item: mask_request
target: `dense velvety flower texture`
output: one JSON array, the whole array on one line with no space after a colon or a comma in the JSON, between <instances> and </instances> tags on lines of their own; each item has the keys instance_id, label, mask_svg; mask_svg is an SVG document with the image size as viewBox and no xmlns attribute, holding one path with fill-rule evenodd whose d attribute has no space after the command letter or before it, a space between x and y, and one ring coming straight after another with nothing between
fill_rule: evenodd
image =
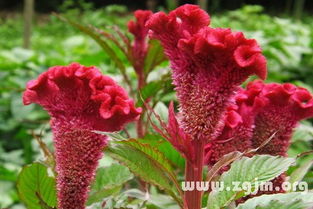
<instances>
[{"instance_id":1,"label":"dense velvety flower texture","mask_svg":"<svg viewBox=\"0 0 313 209\"><path fill-rule=\"evenodd\" d=\"M181 125L185 132L193 137L193 140L201 139L205 141L209 141L219 135L223 127L222 120L227 107L230 103L233 95L238 89L238 85L247 79L249 75L255 74L264 79L266 76L266 61L262 54L260 49L255 40L251 39L246 39L242 33L238 32L233 32L229 29L213 28L208 27L210 20L208 14L195 5L184 5L171 12L167 15L162 12L152 15L147 23L147 27L151 29L151 36L161 41L165 51L171 62L173 82L176 87L178 99L180 103Z\"/></svg>"},{"instance_id":2,"label":"dense velvety flower texture","mask_svg":"<svg viewBox=\"0 0 313 209\"><path fill-rule=\"evenodd\" d=\"M197 6L187 4L172 11L168 15L162 12L157 13L151 16L146 25L150 30L151 37L160 40L165 52L171 63L173 83L174 84L180 106L179 119L173 123L171 117L169 125L174 123L174 133L169 141L186 157L186 168L185 181L202 181L202 172L204 156L204 146L218 137L226 126L231 129L243 122L235 111L231 111L225 116L228 107L233 101L233 97L239 89L239 85L246 80L249 76L254 74L265 80L266 75L266 61L256 41L252 39L246 39L242 33L238 32L233 32L229 29L215 28L209 27L210 19L209 15ZM185 196L186 208L201 208L202 191L186 191ZM228 124L224 125L225 117L230 119ZM190 144L188 149L185 148L187 143ZM228 136L226 129L224 138ZM177 125L182 130L176 129ZM178 134L179 138L174 134Z\"/></svg>"},{"instance_id":3,"label":"dense velvety flower texture","mask_svg":"<svg viewBox=\"0 0 313 209\"><path fill-rule=\"evenodd\" d=\"M252 140L254 148L258 147L272 135L275 134L272 140L257 152L260 154L265 154L286 156L293 130L297 125L299 121L308 118L313 117L313 96L306 89L289 84L276 84L278 83L265 84L261 81L256 81L249 84L247 88L247 92L255 92L259 91L259 95L256 97L267 103L255 117L255 125L254 134Z\"/></svg>"},{"instance_id":4,"label":"dense velvety flower texture","mask_svg":"<svg viewBox=\"0 0 313 209\"><path fill-rule=\"evenodd\" d=\"M257 151L257 154L265 154L286 156L293 130L297 125L299 121L308 118L313 117L313 97L306 89L289 84L280 84L274 83L266 84L261 81L255 81L249 83L246 90L241 90L235 97L235 104L229 105L225 120L225 126L221 135L218 138L207 145L207 151L206 155L208 160L208 164L212 165L224 155L233 151L245 151L248 149L257 148L266 141L274 134L274 137L262 148Z\"/></svg>"},{"instance_id":5,"label":"dense velvety flower texture","mask_svg":"<svg viewBox=\"0 0 313 209\"><path fill-rule=\"evenodd\" d=\"M128 98L127 94L123 88L119 86L108 76L104 76L94 67L87 67L74 63L68 66L57 66L50 68L36 79L29 82L23 96L24 104L36 103L41 105L51 115L51 124L54 138L57 178L58 202L58 208L63 209L80 209L85 208L89 185L94 176L97 165L107 141L106 136L93 132L96 131L102 131L109 132L121 130L126 123L135 120L139 115L141 110L135 108L132 100Z\"/></svg>"},{"instance_id":6,"label":"dense velvety flower texture","mask_svg":"<svg viewBox=\"0 0 313 209\"><path fill-rule=\"evenodd\" d=\"M221 135L215 140L206 145L206 164L212 166L224 155L234 151L244 152L250 149L257 148L272 137L272 139L263 147L257 150L256 154L267 154L272 155L287 156L287 151L291 141L292 133L299 121L308 118L313 117L313 97L306 89L289 84L280 84L274 83L266 84L261 81L255 81L248 84L247 89L240 91L235 97L235 104L229 105L225 120L225 126ZM272 180L274 187L280 187L285 180L287 174L283 174ZM256 195L269 194L274 192L261 192ZM284 192L283 188L273 193ZM252 196L249 196L240 200L241 202Z\"/></svg>"},{"instance_id":7,"label":"dense velvety flower texture","mask_svg":"<svg viewBox=\"0 0 313 209\"><path fill-rule=\"evenodd\" d=\"M215 164L221 157L231 152L236 151L245 152L252 148L252 140L255 117L265 104L263 100L254 97L256 96L253 91L248 92L243 89L241 89L236 95L234 99L234 103L228 106L225 116L225 124L223 129L221 133L217 138L206 145L205 163L211 166Z\"/></svg>"},{"instance_id":8,"label":"dense velvety flower texture","mask_svg":"<svg viewBox=\"0 0 313 209\"><path fill-rule=\"evenodd\" d=\"M252 139L252 148L256 148L269 139L275 133L274 137L263 147L257 151L257 154L264 154L286 156L290 144L293 131L299 121L308 118L313 117L313 97L306 89L289 84L279 84L275 83L265 84L261 81L256 81L250 83L247 87L246 93L255 95L254 99L262 100L266 104L256 116L254 124L254 133ZM283 188L281 187L286 178L286 174L283 174L272 180L274 187L280 188L280 190L272 192L260 192L256 195L285 192Z\"/></svg>"}]
</instances>

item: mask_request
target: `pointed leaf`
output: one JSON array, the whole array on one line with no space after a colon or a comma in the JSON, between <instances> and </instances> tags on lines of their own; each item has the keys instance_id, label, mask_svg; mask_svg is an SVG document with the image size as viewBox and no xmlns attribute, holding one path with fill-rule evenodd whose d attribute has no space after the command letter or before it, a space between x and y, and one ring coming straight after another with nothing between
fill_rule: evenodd
<instances>
[{"instance_id":1,"label":"pointed leaf","mask_svg":"<svg viewBox=\"0 0 313 209\"><path fill-rule=\"evenodd\" d=\"M147 74L148 73L153 70L156 66L160 64L167 59L163 51L163 47L162 46L158 40L150 40L149 43L148 51L145 60L144 66L144 70Z\"/></svg>"},{"instance_id":2,"label":"pointed leaf","mask_svg":"<svg viewBox=\"0 0 313 209\"><path fill-rule=\"evenodd\" d=\"M163 154L148 144L141 143L134 139L129 139L131 140L113 142L112 146L110 146L107 150L111 156L125 165L135 174L147 182L155 185L164 190L169 194L181 205L181 198L177 197L177 193L182 194L180 187L177 181L176 177L170 164ZM174 183L174 185L171 184Z\"/></svg>"},{"instance_id":3,"label":"pointed leaf","mask_svg":"<svg viewBox=\"0 0 313 209\"><path fill-rule=\"evenodd\" d=\"M233 162L241 157L242 157L243 153L241 153L237 151L229 153L228 154L223 156L219 161L215 163L213 167L209 170L207 177L207 181L210 182L218 173L223 167L227 166Z\"/></svg>"},{"instance_id":4,"label":"pointed leaf","mask_svg":"<svg viewBox=\"0 0 313 209\"><path fill-rule=\"evenodd\" d=\"M133 176L130 172L127 167L117 164L112 164L111 166L98 168L97 171L95 179L91 186L91 190L89 194L89 199L88 197L87 205L90 205L96 202L99 202L104 199L104 198L119 192L121 188L122 185L129 180L133 178Z\"/></svg>"},{"instance_id":5,"label":"pointed leaf","mask_svg":"<svg viewBox=\"0 0 313 209\"><path fill-rule=\"evenodd\" d=\"M245 192L247 195L252 192L258 183L270 181L284 172L293 164L295 160L291 158L284 158L279 156L261 155L256 155L252 158L244 157L235 161L227 172L223 173L219 181L224 183L224 189L220 191L218 189L211 191L209 195L207 209L219 209L225 207L229 204L234 200L242 197ZM244 191L242 183L247 181L251 186L251 191ZM234 182L238 182L240 184L235 186Z\"/></svg>"},{"instance_id":6,"label":"pointed leaf","mask_svg":"<svg viewBox=\"0 0 313 209\"><path fill-rule=\"evenodd\" d=\"M145 136L144 139L138 139L139 142L149 144L153 147L157 148L160 152L164 154L165 157L169 160L172 165L175 165L183 169L185 164L185 160L184 159L176 149L166 140L161 136L159 135L153 134L149 134Z\"/></svg>"},{"instance_id":7,"label":"pointed leaf","mask_svg":"<svg viewBox=\"0 0 313 209\"><path fill-rule=\"evenodd\" d=\"M158 93L158 91L162 89L163 86L161 82L159 81L153 81L149 83L142 88L140 94L138 94L138 97L136 106L143 106L143 101L144 101L150 97Z\"/></svg>"},{"instance_id":8,"label":"pointed leaf","mask_svg":"<svg viewBox=\"0 0 313 209\"><path fill-rule=\"evenodd\" d=\"M307 162L302 165L294 171L292 173L290 176L289 182L292 183L298 182L302 180L307 173L309 171L313 164L313 160L311 160Z\"/></svg>"},{"instance_id":9,"label":"pointed leaf","mask_svg":"<svg viewBox=\"0 0 313 209\"><path fill-rule=\"evenodd\" d=\"M52 208L56 207L57 201L56 196L55 179L48 175L48 171L47 167L40 163L34 163L24 167L20 173L18 177L17 184L18 192L21 200L26 204L28 208L37 209L42 209L44 205L48 206L44 208Z\"/></svg>"},{"instance_id":10,"label":"pointed leaf","mask_svg":"<svg viewBox=\"0 0 313 209\"><path fill-rule=\"evenodd\" d=\"M147 99L151 97L155 97L159 91L164 90L165 86L169 83L171 82L170 75L168 74L166 74L162 76L161 77L159 80L155 80L150 82L142 88L139 94L138 95L138 99L136 106L143 106L143 102Z\"/></svg>"}]
</instances>

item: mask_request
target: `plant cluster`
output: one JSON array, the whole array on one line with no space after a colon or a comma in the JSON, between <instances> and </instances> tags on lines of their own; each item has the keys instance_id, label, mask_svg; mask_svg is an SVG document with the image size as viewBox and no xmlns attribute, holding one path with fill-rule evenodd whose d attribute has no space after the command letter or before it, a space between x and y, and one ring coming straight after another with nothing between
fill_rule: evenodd
<instances>
[{"instance_id":1,"label":"plant cluster","mask_svg":"<svg viewBox=\"0 0 313 209\"><path fill-rule=\"evenodd\" d=\"M309 150L313 131L308 121L299 125L299 121L313 117L313 95L306 89L290 83L279 84L272 81L300 83L300 79L310 85L309 69L312 40L309 25L303 23L291 24L292 20L275 18L260 13L260 7L250 6L212 18L204 11L193 5L185 5L166 14L162 12L154 14L150 11L137 10L134 19L125 24L129 16L118 18L113 13L123 11L117 8L86 12L80 23L71 17L83 15L79 10L71 9L66 14L52 16L53 31L57 31L60 42L49 36L50 26L41 28L35 34L35 38L44 34L46 38L35 41L35 51L19 49L1 51L0 58L6 71L0 71L1 75L6 81L0 84L1 99L4 109L0 115L6 122L0 123L1 135L22 141L24 152L8 152L0 158L0 180L4 179L9 182L17 181L18 197L13 193L9 194L15 201L19 198L28 208L180 208L188 209L211 208L308 208L313 200L311 192L305 194L284 189L282 183L288 181L292 183L301 181L306 176L305 181L310 183L310 168L313 163ZM181 184L185 181L223 182L231 190L184 191ZM244 182L249 182L253 190L258 187L257 182L270 182L280 189L276 191L251 193L251 188L244 187ZM48 114L32 105L23 107L20 95L23 90L23 104L38 103ZM17 176L15 164L28 163ZM256 77L265 79L268 73L270 84L260 80L243 83ZM10 205L10 200L0 199L0 207ZM79 30L96 42L91 42L85 36L79 35L72 27ZM10 192L11 184L1 184L1 188ZM233 182L240 182L241 190L234 190ZM24 90L25 81L39 74L38 78L29 82ZM214 27L228 27L245 32L234 32L228 29ZM93 64L100 66L102 71L95 67L84 67ZM46 124L49 119L53 137ZM39 50L45 44L52 48ZM75 59L81 63L66 64ZM20 145L11 143L10 150ZM21 159L17 163L10 159ZM42 160L33 162L37 157ZM167 66L169 61L171 72Z\"/></svg>"},{"instance_id":2,"label":"plant cluster","mask_svg":"<svg viewBox=\"0 0 313 209\"><path fill-rule=\"evenodd\" d=\"M116 64L129 90L129 95L134 95L135 91L141 92L149 85L148 78L153 69L165 61L164 53L170 61L172 80L179 104L179 113L175 115L173 102L170 104L167 124L163 122L159 115L153 110L153 95L139 94L136 104L143 107L136 108L133 100L129 99L125 89L115 83L110 77L102 75L98 69L74 63L68 66L57 66L50 68L36 79L29 81L23 95L23 104L38 103L50 114L55 151L53 155L43 142L38 140L47 158L45 165L36 163L24 168L20 174L18 186L20 195L27 206L33 205L40 208L83 209L87 205L100 202L100 208L107 207L108 200L116 191L103 194L103 191L93 191L92 181L97 182L96 170L103 151L125 166L139 178L139 184L143 186L143 191L148 192L150 185L155 185L174 200L179 208L190 209L201 209L204 205L209 209L216 209L228 207L251 208L251 204L264 208L272 208L272 201L279 207L308 208L313 197L310 192L302 196L297 193L290 193L282 185L287 180L285 171L295 162L295 158L288 158L287 153L294 129L301 120L313 117L313 96L307 89L290 84L266 83L260 80L249 82L245 89L239 86L253 74L264 80L267 75L267 63L260 47L255 39L247 39L242 32L234 32L229 29L209 27L211 17L197 6L186 4L166 14L162 12L155 13L139 10L135 12L135 21L128 22L128 29L135 39L131 39L118 28L113 28L115 35L91 26L87 27L59 15L59 18L84 32L94 39ZM210 188L205 192L198 188L183 190L169 159L149 142L147 135L150 130L149 121L152 128L171 144L185 160L184 182L197 182L219 180L232 188L225 190L215 190ZM53 182L56 177L56 194L50 192L52 188L34 189L35 202L25 195L29 186L26 175L31 169L38 170L41 165L43 175L35 184L42 182ZM265 194L284 193L266 196L261 192L254 194L243 187L239 191L234 189L233 182L250 182L256 190L257 181L265 182L272 181L276 189ZM133 68L137 78L137 84L134 90L122 61L112 48L112 44L120 50ZM136 126L137 138L134 137L124 129L125 124L137 120ZM123 130L128 137L122 139L108 133ZM284 197L297 196L295 201L284 201ZM48 175L47 169L52 169L54 178ZM110 208L119 207L112 201ZM204 195L208 200L203 204ZM158 39L160 43L149 39ZM146 137L146 142L140 140Z\"/></svg>"}]
</instances>

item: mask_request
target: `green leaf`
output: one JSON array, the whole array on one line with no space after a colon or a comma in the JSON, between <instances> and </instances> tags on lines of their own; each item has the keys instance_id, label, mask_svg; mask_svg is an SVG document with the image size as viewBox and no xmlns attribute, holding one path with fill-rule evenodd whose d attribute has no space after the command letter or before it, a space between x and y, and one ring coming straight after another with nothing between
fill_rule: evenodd
<instances>
[{"instance_id":1,"label":"green leaf","mask_svg":"<svg viewBox=\"0 0 313 209\"><path fill-rule=\"evenodd\" d=\"M20 173L18 177L17 184L18 192L21 200L26 204L28 208L37 209L48 208L52 208L56 207L57 201L56 195L55 180L54 178L48 175L48 171L47 167L40 163L34 163L24 167Z\"/></svg>"},{"instance_id":2,"label":"green leaf","mask_svg":"<svg viewBox=\"0 0 313 209\"><path fill-rule=\"evenodd\" d=\"M127 166L133 173L141 178L145 181L149 183L153 184L166 191L170 195L180 204L182 204L181 199L177 195L178 192L182 197L182 192L176 178L176 176L170 164L163 154L149 144L145 144L141 143L134 139L132 139L125 141L117 141L112 143L107 150L113 158L119 161L123 164ZM171 184L174 183L174 186Z\"/></svg>"},{"instance_id":3,"label":"green leaf","mask_svg":"<svg viewBox=\"0 0 313 209\"><path fill-rule=\"evenodd\" d=\"M293 142L300 141L312 141L313 139L313 127L309 124L305 123L301 123L297 128L294 133L292 138Z\"/></svg>"},{"instance_id":4,"label":"green leaf","mask_svg":"<svg viewBox=\"0 0 313 209\"><path fill-rule=\"evenodd\" d=\"M158 40L150 40L149 42L149 46L147 54L145 60L144 66L144 70L147 74L148 73L153 70L156 66L160 64L164 61L166 60L165 54L164 54L162 45L160 43Z\"/></svg>"},{"instance_id":5,"label":"green leaf","mask_svg":"<svg viewBox=\"0 0 313 209\"><path fill-rule=\"evenodd\" d=\"M152 189L151 188L148 196L146 192L141 191L137 189L133 189L127 190L122 193L122 195L128 197L128 199L131 198L136 200L134 201L142 200L147 208L162 209L166 208L167 209L179 209L180 207L173 201L171 197L163 194L158 193L160 192L155 192L151 191L153 188L152 186ZM130 206L128 202L128 204L126 203L129 207Z\"/></svg>"},{"instance_id":6,"label":"green leaf","mask_svg":"<svg viewBox=\"0 0 313 209\"><path fill-rule=\"evenodd\" d=\"M208 171L207 180L209 182L214 178L223 167L227 166L233 162L234 161L240 158L240 157L244 154L237 151L233 151L235 152L228 153L228 154L223 156L219 161L215 163L213 167Z\"/></svg>"},{"instance_id":7,"label":"green leaf","mask_svg":"<svg viewBox=\"0 0 313 209\"><path fill-rule=\"evenodd\" d=\"M161 152L163 153L166 158L170 161L172 165L175 165L180 168L183 169L185 165L185 160L181 155L171 144L171 143L166 140L162 138L162 136L154 134L149 134L145 136L144 139L138 139L139 142L144 143L150 144L152 146L156 148Z\"/></svg>"},{"instance_id":8,"label":"green leaf","mask_svg":"<svg viewBox=\"0 0 313 209\"><path fill-rule=\"evenodd\" d=\"M17 175L15 171L7 169L8 168L4 167L4 165L0 165L0 181L2 180L15 182L17 178Z\"/></svg>"},{"instance_id":9,"label":"green leaf","mask_svg":"<svg viewBox=\"0 0 313 209\"><path fill-rule=\"evenodd\" d=\"M170 76L169 74L165 74L158 80L152 81L150 82L141 89L140 94L138 94L138 97L136 106L143 106L143 101L144 101L149 98L156 95L160 90L164 89L168 82L172 82L170 80Z\"/></svg>"},{"instance_id":10,"label":"green leaf","mask_svg":"<svg viewBox=\"0 0 313 209\"><path fill-rule=\"evenodd\" d=\"M159 81L153 81L149 83L142 88L140 94L138 94L138 97L136 106L143 106L143 101L144 101L148 98L154 95L160 90L162 89L162 83Z\"/></svg>"},{"instance_id":11,"label":"green leaf","mask_svg":"<svg viewBox=\"0 0 313 209\"><path fill-rule=\"evenodd\" d=\"M294 193L278 194L268 195L264 195L247 200L245 203L238 205L239 206L235 209L251 209L255 208L262 209L286 209L284 208L293 209L305 209L312 205L313 199L313 193L308 193L292 192Z\"/></svg>"},{"instance_id":12,"label":"green leaf","mask_svg":"<svg viewBox=\"0 0 313 209\"><path fill-rule=\"evenodd\" d=\"M311 160L307 162L302 165L301 166L291 173L289 181L291 183L293 183L301 181L310 169L311 168L313 164L313 160Z\"/></svg>"},{"instance_id":13,"label":"green leaf","mask_svg":"<svg viewBox=\"0 0 313 209\"><path fill-rule=\"evenodd\" d=\"M89 194L89 199L88 197L87 205L90 205L94 203L99 202L105 198L111 195L118 193L122 187L122 184L133 178L133 174L129 171L127 167L117 164L112 164L111 166L98 168L95 179L91 186L91 190Z\"/></svg>"},{"instance_id":14,"label":"green leaf","mask_svg":"<svg viewBox=\"0 0 313 209\"><path fill-rule=\"evenodd\" d=\"M294 209L306 209L308 205L306 206L301 200L297 200L285 202L281 202L277 200L273 200L268 203L269 204L263 205L259 205L255 208L260 209L279 209L283 208ZM248 208L250 209L250 207L245 207Z\"/></svg>"},{"instance_id":15,"label":"green leaf","mask_svg":"<svg viewBox=\"0 0 313 209\"><path fill-rule=\"evenodd\" d=\"M291 164L293 164L295 160L292 158L284 158L279 156L261 155L256 155L252 158L244 157L241 160L237 160L232 164L230 169L227 172L223 173L219 181L224 184L224 189L220 191L218 189L211 191L209 195L207 209L219 209L225 207L229 204L234 200L240 197L244 196L244 192L247 195L252 192L255 187L261 183L269 181L273 179L281 174L287 170ZM246 187L242 183L245 182L249 182L251 186L250 191L246 191L250 188L242 189ZM239 183L239 185L235 185L234 181Z\"/></svg>"}]
</instances>

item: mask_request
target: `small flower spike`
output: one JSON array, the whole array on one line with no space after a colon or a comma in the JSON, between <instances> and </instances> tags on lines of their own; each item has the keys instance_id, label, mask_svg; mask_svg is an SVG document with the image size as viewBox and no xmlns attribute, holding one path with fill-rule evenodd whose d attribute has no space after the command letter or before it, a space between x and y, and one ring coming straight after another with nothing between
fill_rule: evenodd
<instances>
[{"instance_id":1,"label":"small flower spike","mask_svg":"<svg viewBox=\"0 0 313 209\"><path fill-rule=\"evenodd\" d=\"M139 88L142 88L144 84L145 80L144 69L145 59L147 54L148 48L148 29L145 25L148 20L152 14L152 12L147 10L138 10L134 12L135 19L136 17L136 22L132 20L128 22L128 29L130 33L134 36L134 41L132 46L130 55L134 68L139 80Z\"/></svg>"}]
</instances>

